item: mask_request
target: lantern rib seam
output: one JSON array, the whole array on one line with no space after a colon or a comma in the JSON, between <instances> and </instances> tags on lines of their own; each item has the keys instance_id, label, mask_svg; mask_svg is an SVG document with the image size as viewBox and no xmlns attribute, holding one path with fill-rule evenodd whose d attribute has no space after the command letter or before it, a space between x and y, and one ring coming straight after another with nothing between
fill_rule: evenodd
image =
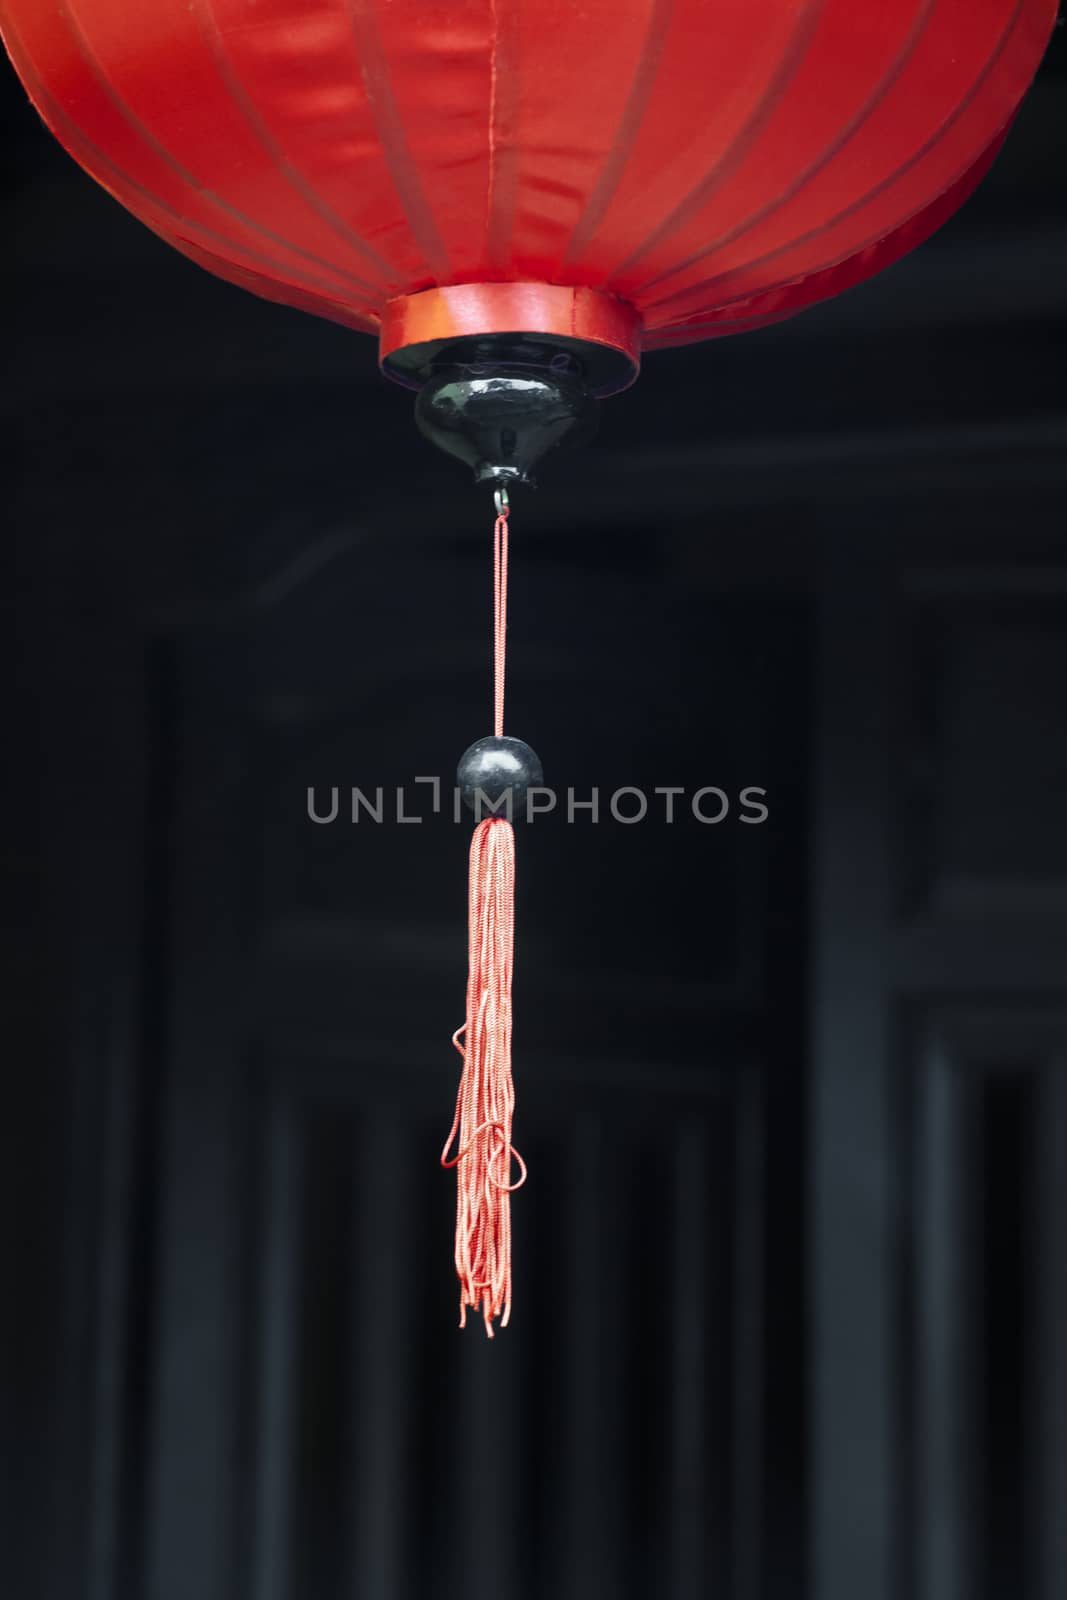
<instances>
[{"instance_id":1,"label":"lantern rib seam","mask_svg":"<svg viewBox=\"0 0 1067 1600\"><path fill-rule=\"evenodd\" d=\"M488 147L488 172L486 202L485 237L485 252L487 257L491 254L493 239L493 219L496 196L496 128L498 73L499 21L497 9L497 0L489 0L492 27L491 32L489 70L489 84L490 96L487 137Z\"/></svg>"},{"instance_id":2,"label":"lantern rib seam","mask_svg":"<svg viewBox=\"0 0 1067 1600\"><path fill-rule=\"evenodd\" d=\"M616 193L640 130L641 121L652 93L662 60L675 0L652 0L647 26L625 103L610 147L560 260L561 268L571 265L592 240Z\"/></svg>"},{"instance_id":3,"label":"lantern rib seam","mask_svg":"<svg viewBox=\"0 0 1067 1600\"><path fill-rule=\"evenodd\" d=\"M432 285L448 282L451 272L449 255L425 194L409 146L393 90L386 53L379 30L375 0L346 0L346 9L355 37L361 72L371 114L395 193L413 238L422 254Z\"/></svg>"}]
</instances>

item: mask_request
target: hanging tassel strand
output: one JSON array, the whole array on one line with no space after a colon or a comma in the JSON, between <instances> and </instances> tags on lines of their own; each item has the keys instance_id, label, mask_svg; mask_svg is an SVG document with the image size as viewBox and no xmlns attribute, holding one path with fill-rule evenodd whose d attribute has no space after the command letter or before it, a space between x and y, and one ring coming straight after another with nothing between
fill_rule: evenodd
<instances>
[{"instance_id":1,"label":"hanging tassel strand","mask_svg":"<svg viewBox=\"0 0 1067 1600\"><path fill-rule=\"evenodd\" d=\"M481 1312L488 1337L494 1337L493 1321L508 1326L512 1294L510 1195L526 1181L526 1168L511 1142L514 1090L511 1066L515 856L514 831L507 817L494 815L479 822L471 840L468 909L468 976L465 1021L452 1038L464 1062L453 1123L441 1156L441 1165L457 1171L455 1266L460 1285L460 1327L465 1327L468 1308ZM515 783L515 751L528 748L503 736L507 614L508 508L506 491L497 489L494 536L494 626L493 739L479 741L464 758L483 751L473 770L491 789L487 796L492 804L500 797L490 777ZM540 765L531 751L529 772L540 782ZM513 1162L518 1168L518 1178L511 1182Z\"/></svg>"},{"instance_id":2,"label":"hanging tassel strand","mask_svg":"<svg viewBox=\"0 0 1067 1600\"><path fill-rule=\"evenodd\" d=\"M514 1091L511 1069L514 873L514 832L507 819L494 817L479 823L471 841L469 903L469 966L466 1021L452 1038L464 1061L454 1123L441 1156L442 1165L457 1168L455 1264L460 1284L460 1327L465 1326L467 1307L481 1310L488 1335L492 1338L494 1317L507 1326L511 1304L511 1249L510 1194L524 1183L527 1170L511 1143ZM519 1166L518 1180L509 1181L513 1158Z\"/></svg>"}]
</instances>

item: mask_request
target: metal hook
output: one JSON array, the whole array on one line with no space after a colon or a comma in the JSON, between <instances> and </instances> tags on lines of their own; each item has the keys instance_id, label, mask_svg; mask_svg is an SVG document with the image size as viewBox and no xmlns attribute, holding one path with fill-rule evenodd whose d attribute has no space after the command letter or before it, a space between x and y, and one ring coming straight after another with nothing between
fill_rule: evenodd
<instances>
[{"instance_id":1,"label":"metal hook","mask_svg":"<svg viewBox=\"0 0 1067 1600\"><path fill-rule=\"evenodd\" d=\"M494 500L496 512L498 516L504 515L509 508L509 502L507 488L503 484L494 488Z\"/></svg>"}]
</instances>

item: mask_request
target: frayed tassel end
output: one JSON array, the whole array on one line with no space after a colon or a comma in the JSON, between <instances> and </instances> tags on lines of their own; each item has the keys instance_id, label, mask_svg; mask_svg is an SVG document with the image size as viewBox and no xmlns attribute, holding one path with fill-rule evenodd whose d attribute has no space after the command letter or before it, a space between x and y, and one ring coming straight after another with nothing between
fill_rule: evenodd
<instances>
[{"instance_id":1,"label":"frayed tassel end","mask_svg":"<svg viewBox=\"0 0 1067 1600\"><path fill-rule=\"evenodd\" d=\"M514 1101L511 1061L515 849L512 825L502 817L492 817L478 824L471 841L469 893L469 961L466 1020L452 1040L464 1060L455 1117L440 1163L457 1169L455 1265L460 1284L460 1326L465 1327L467 1308L481 1312L489 1338L496 1318L506 1327L511 1310L511 1247L510 1194L526 1180L526 1168L510 1142ZM520 1176L510 1182L512 1158L518 1163Z\"/></svg>"}]
</instances>

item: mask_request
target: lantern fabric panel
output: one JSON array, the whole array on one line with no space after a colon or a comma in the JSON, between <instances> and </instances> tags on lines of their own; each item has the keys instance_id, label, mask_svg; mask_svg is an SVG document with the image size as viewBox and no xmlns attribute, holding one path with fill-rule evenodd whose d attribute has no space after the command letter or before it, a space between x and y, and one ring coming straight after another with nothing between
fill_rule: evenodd
<instances>
[{"instance_id":1,"label":"lantern fabric panel","mask_svg":"<svg viewBox=\"0 0 1067 1600\"><path fill-rule=\"evenodd\" d=\"M113 195L182 252L230 281L362 330L376 330L387 302L437 286L522 281L604 290L637 309L645 349L747 329L783 317L879 270L939 225L982 176L1036 68L1056 14L1055 0L770 0L314 0L149 0L132 18L127 0L0 0L2 35L36 105L61 142Z\"/></svg>"}]
</instances>

